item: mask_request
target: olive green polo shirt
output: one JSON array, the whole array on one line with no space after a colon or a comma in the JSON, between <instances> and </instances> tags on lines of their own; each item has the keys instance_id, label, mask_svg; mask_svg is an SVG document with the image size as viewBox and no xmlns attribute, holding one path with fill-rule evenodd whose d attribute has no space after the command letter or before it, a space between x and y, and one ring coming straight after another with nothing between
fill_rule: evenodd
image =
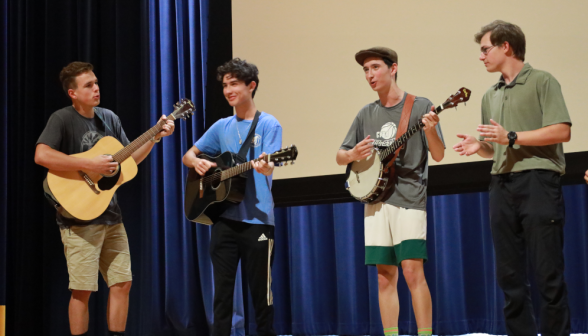
<instances>
[{"instance_id":1,"label":"olive green polo shirt","mask_svg":"<svg viewBox=\"0 0 588 336\"><path fill-rule=\"evenodd\" d=\"M502 75L499 81L487 91L482 99L482 124L491 125L490 118L503 126L505 130L518 132L535 130L551 125L562 123L572 124L568 113L559 83L552 75L544 71L533 69L527 62L515 79L507 86ZM523 146L516 144L511 148L507 145L502 145L491 142L494 150L493 163L491 174L500 174L523 171L533 169L543 169L555 171L561 174L565 174L565 161L562 143L545 146Z\"/></svg>"}]
</instances>

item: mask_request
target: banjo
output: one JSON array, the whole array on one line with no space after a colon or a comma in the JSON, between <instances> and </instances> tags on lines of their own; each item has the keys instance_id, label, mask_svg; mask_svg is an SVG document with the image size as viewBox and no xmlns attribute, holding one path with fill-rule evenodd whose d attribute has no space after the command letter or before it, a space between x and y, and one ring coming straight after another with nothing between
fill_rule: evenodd
<instances>
[{"instance_id":1,"label":"banjo","mask_svg":"<svg viewBox=\"0 0 588 336\"><path fill-rule=\"evenodd\" d=\"M362 203L373 204L384 201L390 197L393 191L395 173L394 172L394 164L388 164L392 161L396 159L400 149L407 141L412 136L425 126L420 119L418 124L414 125L398 138L388 147L384 149L375 148L370 156L364 159L352 162L347 167L345 188L349 191L351 195ZM470 98L471 94L471 90L462 87L456 94L452 95L441 105L436 108L434 112L437 114L448 108L457 107L458 104L467 102Z\"/></svg>"}]
</instances>

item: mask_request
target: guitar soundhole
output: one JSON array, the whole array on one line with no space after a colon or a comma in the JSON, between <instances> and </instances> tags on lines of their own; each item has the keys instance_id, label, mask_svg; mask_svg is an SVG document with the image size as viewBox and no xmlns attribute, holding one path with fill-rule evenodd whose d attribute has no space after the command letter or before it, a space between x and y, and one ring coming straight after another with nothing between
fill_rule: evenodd
<instances>
[{"instance_id":1,"label":"guitar soundhole","mask_svg":"<svg viewBox=\"0 0 588 336\"><path fill-rule=\"evenodd\" d=\"M97 184L100 190L109 190L113 188L115 186L119 179L121 171L120 169L116 169L118 170L111 176L105 176L100 179Z\"/></svg>"},{"instance_id":2,"label":"guitar soundhole","mask_svg":"<svg viewBox=\"0 0 588 336\"><path fill-rule=\"evenodd\" d=\"M214 176L211 181L210 183L211 187L213 190L217 190L220 186L221 185L221 181L220 177L222 172L222 169L217 168L213 174L212 175Z\"/></svg>"}]
</instances>

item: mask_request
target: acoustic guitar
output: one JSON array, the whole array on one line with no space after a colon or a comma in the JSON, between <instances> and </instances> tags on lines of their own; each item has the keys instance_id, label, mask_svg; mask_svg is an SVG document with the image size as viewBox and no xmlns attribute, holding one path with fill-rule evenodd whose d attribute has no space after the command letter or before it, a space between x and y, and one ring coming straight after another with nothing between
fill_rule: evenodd
<instances>
[{"instance_id":1,"label":"acoustic guitar","mask_svg":"<svg viewBox=\"0 0 588 336\"><path fill-rule=\"evenodd\" d=\"M111 175L102 175L94 172L74 171L61 171L49 170L46 181L50 192L59 205L72 216L81 220L92 220L101 215L107 208L116 190L123 184L134 178L138 172L137 165L131 155L163 129L165 121L160 120L158 123L125 147L116 138L109 136L102 137L89 151L71 155L80 158L93 158L100 155L110 155L114 161L118 163L117 169ZM191 101L187 99L183 99L174 105L175 109L166 119L174 121L180 118L185 119L191 116L195 109Z\"/></svg>"},{"instance_id":2,"label":"acoustic guitar","mask_svg":"<svg viewBox=\"0 0 588 336\"><path fill-rule=\"evenodd\" d=\"M412 136L425 126L420 119L419 122L408 130L388 147L383 149L376 148L372 151L371 155L364 159L352 162L347 166L345 187L353 197L363 203L372 204L384 201L390 197L393 191L395 177L394 168L394 164L388 164L396 158L397 154L401 148L408 140ZM470 99L471 91L465 88L461 88L455 95L451 95L444 103L434 110L437 115L447 108L457 107L458 103L465 103Z\"/></svg>"},{"instance_id":3,"label":"acoustic guitar","mask_svg":"<svg viewBox=\"0 0 588 336\"><path fill-rule=\"evenodd\" d=\"M185 187L185 200L184 209L186 218L191 221L211 226L230 204L236 204L242 201L245 193L246 179L242 174L247 171L253 169L252 161L240 164L237 155L231 152L225 152L213 158L205 154L198 154L198 158L217 163L217 167L212 167L201 177L193 167L189 169ZM292 145L288 147L254 160L256 162L262 160L269 162L274 162L276 166L282 164L287 165L289 160L293 164L298 154L296 146Z\"/></svg>"}]
</instances>

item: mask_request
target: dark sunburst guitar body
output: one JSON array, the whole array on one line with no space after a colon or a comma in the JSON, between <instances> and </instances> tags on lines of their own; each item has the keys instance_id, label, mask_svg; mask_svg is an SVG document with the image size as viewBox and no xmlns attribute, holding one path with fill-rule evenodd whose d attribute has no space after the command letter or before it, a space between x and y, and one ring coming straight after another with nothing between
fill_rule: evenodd
<instances>
[{"instance_id":1,"label":"dark sunburst guitar body","mask_svg":"<svg viewBox=\"0 0 588 336\"><path fill-rule=\"evenodd\" d=\"M198 158L217 163L217 167L212 167L201 177L193 167L189 169L185 187L184 210L186 218L191 221L211 226L230 205L240 203L244 197L247 178L243 176L246 171L253 169L252 161L240 164L237 154L229 152L225 152L218 156L214 157L203 154L198 155ZM291 146L253 161L265 160L267 162L272 162L276 165L296 160L298 152L295 145Z\"/></svg>"},{"instance_id":2,"label":"dark sunburst guitar body","mask_svg":"<svg viewBox=\"0 0 588 336\"><path fill-rule=\"evenodd\" d=\"M223 181L211 177L216 173L220 173L239 164L236 153L226 152L216 157L211 157L203 153L197 157L216 163L218 167L213 167L205 174L204 178L211 178L211 183L201 183L203 179L193 168L189 169L188 175L186 180L184 205L185 209L185 214L188 220L209 225L213 224L229 205L239 203L243 200L247 178L242 174L231 177Z\"/></svg>"}]
</instances>

